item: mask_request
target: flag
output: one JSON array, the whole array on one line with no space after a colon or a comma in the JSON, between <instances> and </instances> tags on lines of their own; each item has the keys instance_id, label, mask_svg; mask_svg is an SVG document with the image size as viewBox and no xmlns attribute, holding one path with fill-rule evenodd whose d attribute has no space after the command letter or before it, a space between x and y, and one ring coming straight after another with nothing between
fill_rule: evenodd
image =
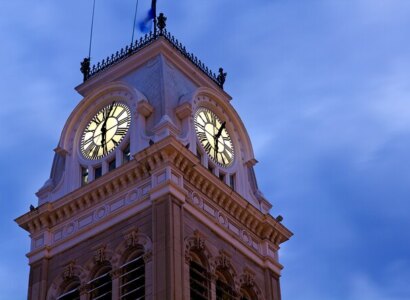
<instances>
[{"instance_id":1,"label":"flag","mask_svg":"<svg viewBox=\"0 0 410 300\"><path fill-rule=\"evenodd\" d=\"M140 31L144 33L148 33L149 32L151 28L151 23L150 25L151 20L154 20L155 22L156 12L156 0L152 0L152 4L145 17L142 21L139 22L138 26Z\"/></svg>"}]
</instances>

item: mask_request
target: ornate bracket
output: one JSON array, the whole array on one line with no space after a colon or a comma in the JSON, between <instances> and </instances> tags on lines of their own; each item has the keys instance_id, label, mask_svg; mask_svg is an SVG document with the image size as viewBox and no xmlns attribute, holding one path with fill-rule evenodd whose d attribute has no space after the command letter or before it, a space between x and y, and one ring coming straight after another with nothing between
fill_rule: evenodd
<instances>
[{"instance_id":1,"label":"ornate bracket","mask_svg":"<svg viewBox=\"0 0 410 300\"><path fill-rule=\"evenodd\" d=\"M195 250L200 252L205 250L205 240L203 235L197 230L195 230L193 234L193 236L186 240L185 245L185 260L188 264L191 260L190 251Z\"/></svg>"},{"instance_id":2,"label":"ornate bracket","mask_svg":"<svg viewBox=\"0 0 410 300\"><path fill-rule=\"evenodd\" d=\"M130 248L135 247L139 244L138 241L138 231L137 229L130 232L130 233L125 236L126 244L127 248Z\"/></svg>"},{"instance_id":3,"label":"ornate bracket","mask_svg":"<svg viewBox=\"0 0 410 300\"><path fill-rule=\"evenodd\" d=\"M97 249L95 254L94 257L95 262L100 263L104 263L102 262L106 261L106 246L102 246L101 248Z\"/></svg>"},{"instance_id":4,"label":"ornate bracket","mask_svg":"<svg viewBox=\"0 0 410 300\"><path fill-rule=\"evenodd\" d=\"M74 277L74 265L75 265L74 261L72 261L64 268L63 275L64 279L72 279L70 278Z\"/></svg>"}]
</instances>

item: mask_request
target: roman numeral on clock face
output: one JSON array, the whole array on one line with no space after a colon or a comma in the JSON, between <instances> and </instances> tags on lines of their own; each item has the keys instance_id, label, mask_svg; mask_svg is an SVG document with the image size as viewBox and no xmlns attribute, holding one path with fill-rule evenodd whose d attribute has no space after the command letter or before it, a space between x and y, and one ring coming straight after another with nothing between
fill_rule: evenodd
<instances>
[{"instance_id":1,"label":"roman numeral on clock face","mask_svg":"<svg viewBox=\"0 0 410 300\"><path fill-rule=\"evenodd\" d=\"M91 155L94 159L97 158L100 148L100 146L96 145L95 146L92 151Z\"/></svg>"},{"instance_id":2,"label":"roman numeral on clock face","mask_svg":"<svg viewBox=\"0 0 410 300\"><path fill-rule=\"evenodd\" d=\"M95 148L95 145L92 141L89 145L88 144L84 150L84 153L88 155L90 155L90 154L92 150L94 146ZM85 143L84 145L86 145Z\"/></svg>"},{"instance_id":3,"label":"roman numeral on clock face","mask_svg":"<svg viewBox=\"0 0 410 300\"><path fill-rule=\"evenodd\" d=\"M115 135L124 136L127 132L128 131L127 128L117 128L117 130L115 134Z\"/></svg>"},{"instance_id":4,"label":"roman numeral on clock face","mask_svg":"<svg viewBox=\"0 0 410 300\"><path fill-rule=\"evenodd\" d=\"M208 142L204 145L204 147L205 151L209 153L212 148L211 144Z\"/></svg>"},{"instance_id":5,"label":"roman numeral on clock face","mask_svg":"<svg viewBox=\"0 0 410 300\"><path fill-rule=\"evenodd\" d=\"M204 131L205 129L205 125L200 123L197 121L195 121L195 125L197 129L200 129Z\"/></svg>"},{"instance_id":6,"label":"roman numeral on clock face","mask_svg":"<svg viewBox=\"0 0 410 300\"><path fill-rule=\"evenodd\" d=\"M124 118L120 120L119 120L117 125L120 126L123 124L129 123L128 122L128 118L124 117L126 118Z\"/></svg>"},{"instance_id":7,"label":"roman numeral on clock face","mask_svg":"<svg viewBox=\"0 0 410 300\"><path fill-rule=\"evenodd\" d=\"M92 136L86 140L83 141L83 145L87 145L88 143L93 142L94 137Z\"/></svg>"},{"instance_id":8,"label":"roman numeral on clock face","mask_svg":"<svg viewBox=\"0 0 410 300\"><path fill-rule=\"evenodd\" d=\"M202 143L207 142L208 140L206 135L205 132L198 132L198 134L197 134L199 139L201 142Z\"/></svg>"}]
</instances>

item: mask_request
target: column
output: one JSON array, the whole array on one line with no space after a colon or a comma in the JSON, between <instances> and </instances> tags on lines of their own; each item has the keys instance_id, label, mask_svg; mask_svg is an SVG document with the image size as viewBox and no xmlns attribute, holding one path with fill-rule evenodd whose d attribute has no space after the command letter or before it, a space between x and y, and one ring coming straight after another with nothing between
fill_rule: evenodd
<instances>
[{"instance_id":1,"label":"column","mask_svg":"<svg viewBox=\"0 0 410 300\"><path fill-rule=\"evenodd\" d=\"M212 300L216 300L216 284L217 276L215 274L211 274L210 277L211 280L210 285L211 283L210 290L211 295L210 299Z\"/></svg>"},{"instance_id":2,"label":"column","mask_svg":"<svg viewBox=\"0 0 410 300\"><path fill-rule=\"evenodd\" d=\"M87 300L88 298L89 285L88 284L84 284L79 287L80 296L80 300Z\"/></svg>"},{"instance_id":3,"label":"column","mask_svg":"<svg viewBox=\"0 0 410 300\"><path fill-rule=\"evenodd\" d=\"M121 269L116 269L111 272L112 284L112 300L119 300L120 298L120 278L122 271Z\"/></svg>"}]
</instances>

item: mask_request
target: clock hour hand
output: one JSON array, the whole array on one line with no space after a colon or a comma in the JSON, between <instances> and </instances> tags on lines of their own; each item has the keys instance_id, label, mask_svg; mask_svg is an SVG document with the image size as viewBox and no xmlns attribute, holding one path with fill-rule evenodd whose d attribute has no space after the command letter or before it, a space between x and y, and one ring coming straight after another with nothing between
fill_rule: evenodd
<instances>
[{"instance_id":1,"label":"clock hour hand","mask_svg":"<svg viewBox=\"0 0 410 300\"><path fill-rule=\"evenodd\" d=\"M102 140L101 145L102 143L104 153L107 153L108 151L107 152L106 135L107 131L106 127L108 119L114 106L115 102L114 100L110 106L109 110L106 115L101 129L102 136Z\"/></svg>"}]
</instances>

